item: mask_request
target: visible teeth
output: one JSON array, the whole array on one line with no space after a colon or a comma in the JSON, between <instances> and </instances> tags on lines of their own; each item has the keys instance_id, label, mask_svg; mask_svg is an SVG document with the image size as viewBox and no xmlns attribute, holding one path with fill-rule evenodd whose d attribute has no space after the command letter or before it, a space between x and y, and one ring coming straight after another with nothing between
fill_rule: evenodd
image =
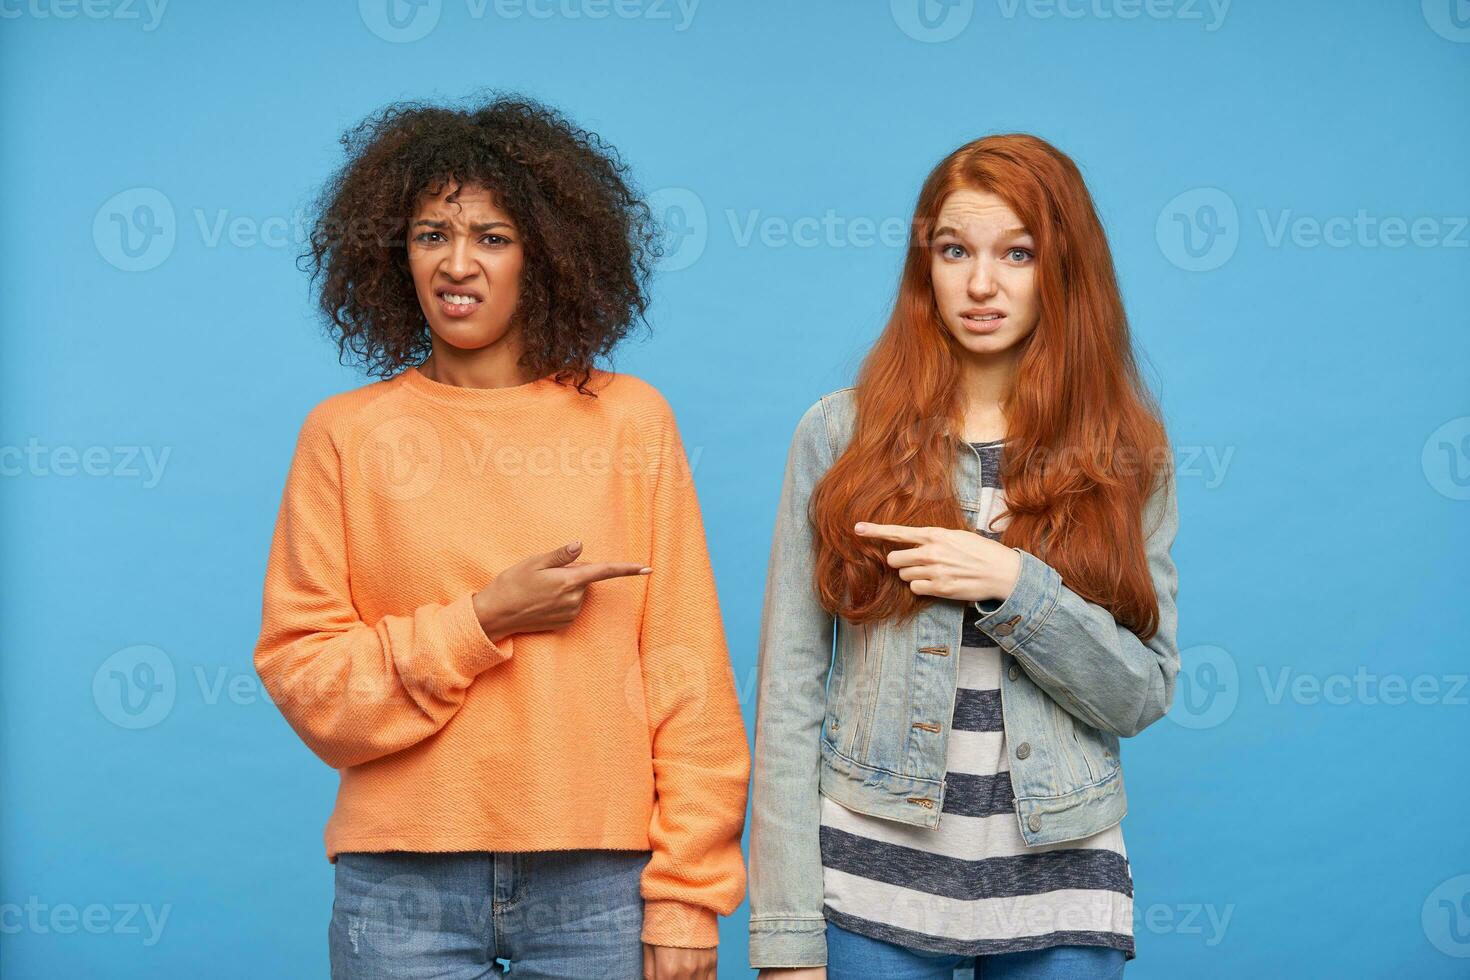
<instances>
[{"instance_id":1,"label":"visible teeth","mask_svg":"<svg viewBox=\"0 0 1470 980\"><path fill-rule=\"evenodd\" d=\"M471 304L479 301L475 297L463 295L445 293L441 295L443 299L452 304L461 305Z\"/></svg>"},{"instance_id":2,"label":"visible teeth","mask_svg":"<svg viewBox=\"0 0 1470 980\"><path fill-rule=\"evenodd\" d=\"M1001 315L999 314L987 314L980 316L970 316L966 318L974 320L988 321L989 320L999 319Z\"/></svg>"}]
</instances>

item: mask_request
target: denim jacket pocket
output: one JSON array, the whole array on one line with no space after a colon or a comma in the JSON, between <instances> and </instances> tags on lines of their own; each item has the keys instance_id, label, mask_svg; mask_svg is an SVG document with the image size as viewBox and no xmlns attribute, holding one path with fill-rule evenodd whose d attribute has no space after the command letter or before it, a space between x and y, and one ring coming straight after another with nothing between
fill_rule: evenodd
<instances>
[{"instance_id":1,"label":"denim jacket pocket","mask_svg":"<svg viewBox=\"0 0 1470 980\"><path fill-rule=\"evenodd\" d=\"M872 675L871 665L874 661L870 631L867 626L855 625L839 619L836 624L836 643L831 676L828 687L823 735L837 751L851 758L860 758L864 751L865 734L870 728L878 686L876 677Z\"/></svg>"},{"instance_id":2,"label":"denim jacket pocket","mask_svg":"<svg viewBox=\"0 0 1470 980\"><path fill-rule=\"evenodd\" d=\"M1114 774L1120 768L1117 736L1100 730L1077 717L1047 698L1051 706L1052 721L1060 738L1071 745L1074 751L1067 753L1077 785L1095 784Z\"/></svg>"},{"instance_id":3,"label":"denim jacket pocket","mask_svg":"<svg viewBox=\"0 0 1470 980\"><path fill-rule=\"evenodd\" d=\"M1118 748L1118 737L1111 733L1102 731L1067 713L1072 725L1072 737L1080 747L1096 779L1106 778L1120 768Z\"/></svg>"}]
</instances>

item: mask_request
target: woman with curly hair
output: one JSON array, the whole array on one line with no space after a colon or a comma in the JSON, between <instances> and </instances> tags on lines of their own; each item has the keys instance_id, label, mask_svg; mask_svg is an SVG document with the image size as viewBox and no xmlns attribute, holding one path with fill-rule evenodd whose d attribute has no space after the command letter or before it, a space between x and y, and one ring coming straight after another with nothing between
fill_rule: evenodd
<instances>
[{"instance_id":1,"label":"woman with curly hair","mask_svg":"<svg viewBox=\"0 0 1470 980\"><path fill-rule=\"evenodd\" d=\"M321 196L308 257L341 358L350 357L380 379L317 403L300 429L271 544L255 667L292 729L341 777L324 844L336 876L328 945L333 978L514 976L714 978L718 916L731 914L745 894L742 837L749 761L700 513L681 440L668 402L647 382L595 366L643 316L657 232L614 150L547 107L520 98L498 98L462 109L403 102L380 111L343 137L349 160Z\"/></svg>"},{"instance_id":2,"label":"woman with curly hair","mask_svg":"<svg viewBox=\"0 0 1470 980\"><path fill-rule=\"evenodd\" d=\"M921 187L894 311L852 387L826 394L799 421L791 447L773 545L761 636L750 850L750 961L764 980L848 980L868 977L947 978L962 968L988 980L1118 977L1133 957L1132 877L1120 823L1127 809L1119 745L1167 713L1178 672L1176 568L1170 555L1179 516L1167 432L1139 372L1105 234L1076 163L1049 143L1028 134L1001 134L966 143L938 163Z\"/></svg>"}]
</instances>

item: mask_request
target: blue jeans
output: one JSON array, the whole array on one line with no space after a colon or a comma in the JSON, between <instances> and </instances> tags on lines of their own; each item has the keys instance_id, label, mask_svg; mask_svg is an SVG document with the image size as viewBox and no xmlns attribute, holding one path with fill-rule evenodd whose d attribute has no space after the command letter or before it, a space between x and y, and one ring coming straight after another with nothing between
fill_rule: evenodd
<instances>
[{"instance_id":1,"label":"blue jeans","mask_svg":"<svg viewBox=\"0 0 1470 980\"><path fill-rule=\"evenodd\" d=\"M1030 951L977 956L934 953L916 950L857 934L828 921L826 925L828 980L854 980L880 977L886 980L951 980L957 968L974 963L974 980L1116 980L1123 976L1125 954L1122 950L1095 946L1059 946Z\"/></svg>"},{"instance_id":2,"label":"blue jeans","mask_svg":"<svg viewBox=\"0 0 1470 980\"><path fill-rule=\"evenodd\" d=\"M613 980L639 980L642 975L642 902L639 879L651 853L647 851L576 850L568 851L423 853L419 852L339 853L335 868L335 895L328 933L332 980L409 980L432 977L453 980L504 976L507 970L515 980L598 977Z\"/></svg>"}]
</instances>

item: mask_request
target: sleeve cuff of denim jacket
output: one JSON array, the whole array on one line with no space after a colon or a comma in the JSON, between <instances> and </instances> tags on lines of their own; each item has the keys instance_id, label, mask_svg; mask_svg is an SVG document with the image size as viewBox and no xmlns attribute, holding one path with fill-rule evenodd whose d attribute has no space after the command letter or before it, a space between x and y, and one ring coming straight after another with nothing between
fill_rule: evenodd
<instances>
[{"instance_id":1,"label":"sleeve cuff of denim jacket","mask_svg":"<svg viewBox=\"0 0 1470 980\"><path fill-rule=\"evenodd\" d=\"M748 959L753 969L779 968L818 967L827 965L826 918L810 919L799 919L760 920L752 924L749 940Z\"/></svg>"},{"instance_id":2,"label":"sleeve cuff of denim jacket","mask_svg":"<svg viewBox=\"0 0 1470 980\"><path fill-rule=\"evenodd\" d=\"M1061 585L1061 575L1048 564L1025 550L1013 548L1021 557L1021 568L1016 585L1005 600L980 600L974 604L981 614L975 625L993 638L1007 653L1023 647L1032 634L1042 626L1059 600Z\"/></svg>"}]
</instances>

